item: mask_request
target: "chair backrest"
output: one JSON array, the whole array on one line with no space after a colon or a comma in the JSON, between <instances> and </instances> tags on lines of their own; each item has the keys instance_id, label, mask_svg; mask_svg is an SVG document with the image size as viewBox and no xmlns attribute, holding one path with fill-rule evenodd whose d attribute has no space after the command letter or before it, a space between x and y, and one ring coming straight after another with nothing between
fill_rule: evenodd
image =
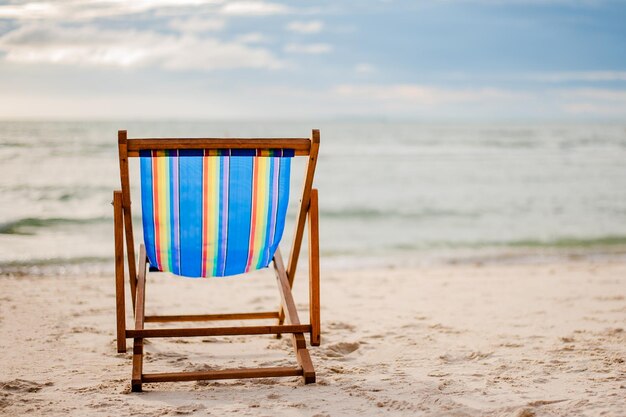
<instances>
[{"instance_id":1,"label":"chair backrest","mask_svg":"<svg viewBox=\"0 0 626 417\"><path fill-rule=\"evenodd\" d=\"M124 130L118 133L124 216L130 275L135 275L132 225L130 218L130 189L127 157L140 157L142 217L146 253L151 266L159 270L189 277L202 277L234 275L265 267L271 262L283 234L289 195L291 157L305 155L311 158L308 164L292 252L297 255L302 237L304 219L315 163L320 133L313 131L317 141L306 138L237 139L223 138L170 138L128 139ZM294 270L298 259L293 262Z\"/></svg>"}]
</instances>

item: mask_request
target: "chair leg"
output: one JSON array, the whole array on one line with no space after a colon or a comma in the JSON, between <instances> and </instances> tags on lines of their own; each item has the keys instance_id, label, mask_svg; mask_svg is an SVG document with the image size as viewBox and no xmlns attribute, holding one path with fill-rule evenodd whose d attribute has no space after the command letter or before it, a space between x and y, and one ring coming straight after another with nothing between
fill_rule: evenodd
<instances>
[{"instance_id":1,"label":"chair leg","mask_svg":"<svg viewBox=\"0 0 626 417\"><path fill-rule=\"evenodd\" d=\"M144 330L145 314L145 297L146 275L146 260L145 249L142 244L140 248L139 258L141 261L138 274L135 310L135 330ZM143 366L143 337L135 337L133 343L133 357L132 366L131 389L134 392L142 392Z\"/></svg>"},{"instance_id":2,"label":"chair leg","mask_svg":"<svg viewBox=\"0 0 626 417\"><path fill-rule=\"evenodd\" d=\"M133 351L132 369L131 388L131 392L142 392L142 383L143 361L143 338L137 338L134 340Z\"/></svg>"},{"instance_id":3,"label":"chair leg","mask_svg":"<svg viewBox=\"0 0 626 417\"><path fill-rule=\"evenodd\" d=\"M309 306L311 330L310 337L310 342L312 346L319 346L321 342L320 334L321 330L320 317L320 293L319 270L319 225L318 202L318 189L311 189L310 204L308 212L308 218L309 228L308 232L309 242L309 298L310 306Z\"/></svg>"},{"instance_id":4,"label":"chair leg","mask_svg":"<svg viewBox=\"0 0 626 417\"><path fill-rule=\"evenodd\" d=\"M291 292L291 288L287 276L281 254L278 248L274 256L274 264L278 286L282 301L281 305L288 323L296 325L300 324L300 322L294 300ZM306 342L303 333L294 333L292 336L292 342L297 360L302 369L305 384L314 383L316 380L315 371L308 351L306 347Z\"/></svg>"},{"instance_id":5,"label":"chair leg","mask_svg":"<svg viewBox=\"0 0 626 417\"><path fill-rule=\"evenodd\" d=\"M114 220L115 263L115 281L116 305L117 353L126 353L126 339L125 334L126 330L125 315L124 269L123 227L122 218L122 195L120 191L115 191L113 194Z\"/></svg>"},{"instance_id":6,"label":"chair leg","mask_svg":"<svg viewBox=\"0 0 626 417\"><path fill-rule=\"evenodd\" d=\"M292 344L293 344L297 360L303 371L303 375L304 383L307 384L316 383L316 375L312 361L306 345L305 339L303 333L297 334L292 334ZM300 348L298 346L304 346Z\"/></svg>"}]
</instances>

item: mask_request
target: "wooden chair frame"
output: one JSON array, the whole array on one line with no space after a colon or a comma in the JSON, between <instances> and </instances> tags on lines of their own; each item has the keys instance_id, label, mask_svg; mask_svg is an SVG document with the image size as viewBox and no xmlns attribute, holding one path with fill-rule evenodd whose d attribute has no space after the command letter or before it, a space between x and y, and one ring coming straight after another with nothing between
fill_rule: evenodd
<instances>
[{"instance_id":1,"label":"wooden chair frame","mask_svg":"<svg viewBox=\"0 0 626 417\"><path fill-rule=\"evenodd\" d=\"M131 387L133 392L141 392L143 383L156 382L294 376L302 376L305 384L315 383L315 371L306 344L304 334L309 333L311 346L320 346L319 230L317 189L312 188L320 141L319 130L313 130L310 138L160 138L128 139L126 130L119 130L118 138L121 190L113 191L117 336L117 352L126 352L126 338L133 338L133 350ZM273 261L281 302L276 311L221 314L191 315L145 315L145 292L147 269L147 257L143 243L139 249L139 262L136 263L131 211L131 202L128 158L138 157L141 150L182 149L274 149L278 148L293 149L296 156L308 156L306 170L293 241L286 269L279 249L275 253ZM291 339L299 367L250 368L192 372L162 373L143 373L143 343L146 338L215 336L275 334L278 338L282 333L291 335ZM301 324L291 291L295 275L307 217L309 228L309 285L310 319L308 324ZM239 320L277 319L277 324L257 326L149 329L144 327L147 322L185 322ZM124 277L126 262L127 266L134 317L134 328L126 329ZM126 261L124 255L124 246L126 246Z\"/></svg>"}]
</instances>

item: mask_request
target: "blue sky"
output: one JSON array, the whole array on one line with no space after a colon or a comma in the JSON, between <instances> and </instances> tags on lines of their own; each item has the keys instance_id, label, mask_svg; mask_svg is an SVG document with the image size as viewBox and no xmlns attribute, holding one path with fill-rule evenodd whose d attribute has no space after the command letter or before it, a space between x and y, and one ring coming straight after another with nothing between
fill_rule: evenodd
<instances>
[{"instance_id":1,"label":"blue sky","mask_svg":"<svg viewBox=\"0 0 626 417\"><path fill-rule=\"evenodd\" d=\"M33 2L0 2L0 118L66 118L81 119L134 118L267 119L362 118L483 121L498 120L626 120L626 1L577 0L485 0L301 2L194 0L56 0Z\"/></svg>"}]
</instances>

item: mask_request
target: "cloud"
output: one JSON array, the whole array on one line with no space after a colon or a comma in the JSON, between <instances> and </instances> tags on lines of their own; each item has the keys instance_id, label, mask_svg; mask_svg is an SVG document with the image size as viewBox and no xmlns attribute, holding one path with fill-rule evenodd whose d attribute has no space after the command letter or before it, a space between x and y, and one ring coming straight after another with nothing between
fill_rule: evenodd
<instances>
[{"instance_id":1,"label":"cloud","mask_svg":"<svg viewBox=\"0 0 626 417\"><path fill-rule=\"evenodd\" d=\"M282 14L288 13L290 9L281 4L261 1L234 1L225 4L220 10L222 14L230 15L249 16L260 16Z\"/></svg>"},{"instance_id":2,"label":"cloud","mask_svg":"<svg viewBox=\"0 0 626 417\"><path fill-rule=\"evenodd\" d=\"M192 32L196 33L221 31L225 27L226 23L224 20L218 19L213 19L205 17L192 17L187 19L174 19L168 23L168 26L173 29L183 32Z\"/></svg>"},{"instance_id":3,"label":"cloud","mask_svg":"<svg viewBox=\"0 0 626 417\"><path fill-rule=\"evenodd\" d=\"M333 48L331 45L323 43L305 44L289 43L284 47L284 51L288 53L303 54L322 54L331 52Z\"/></svg>"},{"instance_id":4,"label":"cloud","mask_svg":"<svg viewBox=\"0 0 626 417\"><path fill-rule=\"evenodd\" d=\"M283 67L283 63L268 50L260 48L254 48L239 42L224 42L211 38L203 38L190 34L179 36L169 35L146 31L100 29L93 26L69 27L50 25L33 24L23 26L0 37L0 51L4 52L6 61L20 63L40 63L91 66L129 67L150 66L171 70L207 70L237 68L255 68L274 69Z\"/></svg>"},{"instance_id":5,"label":"cloud","mask_svg":"<svg viewBox=\"0 0 626 417\"><path fill-rule=\"evenodd\" d=\"M360 63L355 66L355 71L359 74L371 74L376 72L376 68L370 64L366 63Z\"/></svg>"},{"instance_id":6,"label":"cloud","mask_svg":"<svg viewBox=\"0 0 626 417\"><path fill-rule=\"evenodd\" d=\"M531 74L521 77L527 79L534 81L555 83L576 82L594 82L617 81L626 81L626 71L588 71L584 72L563 72L541 73Z\"/></svg>"},{"instance_id":7,"label":"cloud","mask_svg":"<svg viewBox=\"0 0 626 417\"><path fill-rule=\"evenodd\" d=\"M236 37L236 41L245 44L257 44L266 43L270 40L263 34L258 32L254 32L250 33L244 34Z\"/></svg>"},{"instance_id":8,"label":"cloud","mask_svg":"<svg viewBox=\"0 0 626 417\"><path fill-rule=\"evenodd\" d=\"M526 98L527 94L516 92L491 88L457 89L449 89L432 86L413 84L379 85L347 85L335 86L334 91L340 96L353 98L370 99L382 101L389 101L422 104L461 103L485 100L516 100L522 98Z\"/></svg>"},{"instance_id":9,"label":"cloud","mask_svg":"<svg viewBox=\"0 0 626 417\"><path fill-rule=\"evenodd\" d=\"M324 25L322 21L312 21L308 22L298 21L294 21L289 23L286 27L287 30L298 33L303 34L310 34L319 33L322 29Z\"/></svg>"},{"instance_id":10,"label":"cloud","mask_svg":"<svg viewBox=\"0 0 626 417\"><path fill-rule=\"evenodd\" d=\"M20 21L37 20L45 19L50 20L75 21L88 20L106 17L129 15L151 11L184 7L220 4L224 0L139 0L133 1L111 0L95 0L91 1L69 0L59 0L55 1L46 1L17 4L0 5L0 18L16 19Z\"/></svg>"},{"instance_id":11,"label":"cloud","mask_svg":"<svg viewBox=\"0 0 626 417\"><path fill-rule=\"evenodd\" d=\"M574 88L576 89L564 90L557 90L557 93L562 97L569 99L582 99L601 100L611 102L626 103L626 90L618 89L609 89L587 88Z\"/></svg>"},{"instance_id":12,"label":"cloud","mask_svg":"<svg viewBox=\"0 0 626 417\"><path fill-rule=\"evenodd\" d=\"M431 117L495 119L502 118L558 119L575 117L580 120L603 118L626 118L626 89L573 88L569 89L540 89L512 90L489 87L459 88L442 87L437 85L403 84L384 85L376 84L340 84L331 89L332 94L326 99L328 105L340 103L358 113Z\"/></svg>"},{"instance_id":13,"label":"cloud","mask_svg":"<svg viewBox=\"0 0 626 417\"><path fill-rule=\"evenodd\" d=\"M626 117L626 90L601 89L593 88L577 88L568 90L558 90L554 93L562 103L562 109L567 113L582 116L602 116L606 117L619 116Z\"/></svg>"}]
</instances>

